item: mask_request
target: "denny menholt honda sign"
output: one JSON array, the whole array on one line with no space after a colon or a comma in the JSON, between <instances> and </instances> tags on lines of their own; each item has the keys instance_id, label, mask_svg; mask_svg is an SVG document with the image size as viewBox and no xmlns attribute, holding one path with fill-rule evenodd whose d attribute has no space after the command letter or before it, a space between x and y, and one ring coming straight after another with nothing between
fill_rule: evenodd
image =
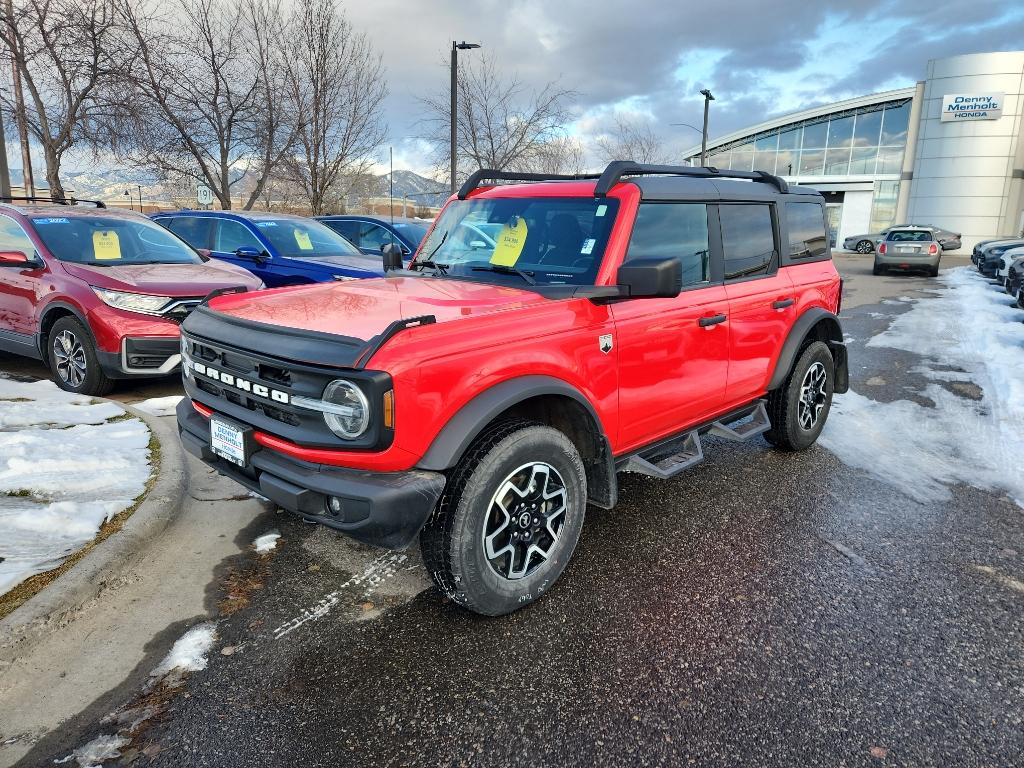
<instances>
[{"instance_id":1,"label":"denny menholt honda sign","mask_svg":"<svg viewBox=\"0 0 1024 768\"><path fill-rule=\"evenodd\" d=\"M993 120L1001 118L1004 98L1004 93L990 93L986 94L952 94L943 96L941 118L941 122L964 120Z\"/></svg>"}]
</instances>

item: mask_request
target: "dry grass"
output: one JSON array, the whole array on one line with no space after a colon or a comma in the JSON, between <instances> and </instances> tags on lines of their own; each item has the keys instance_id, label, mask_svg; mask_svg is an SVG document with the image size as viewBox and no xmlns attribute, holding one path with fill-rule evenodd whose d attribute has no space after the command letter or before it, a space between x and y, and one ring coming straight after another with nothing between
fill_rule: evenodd
<instances>
[{"instance_id":1,"label":"dry grass","mask_svg":"<svg viewBox=\"0 0 1024 768\"><path fill-rule=\"evenodd\" d=\"M148 480L144 491L131 506L116 515L101 526L94 540L72 554L58 567L30 577L0 597L0 619L7 616L69 570L99 544L122 529L126 521L136 510L149 493L158 476L161 454L160 443L152 432L149 443L150 464L153 469ZM32 495L20 491L12 495Z\"/></svg>"}]
</instances>

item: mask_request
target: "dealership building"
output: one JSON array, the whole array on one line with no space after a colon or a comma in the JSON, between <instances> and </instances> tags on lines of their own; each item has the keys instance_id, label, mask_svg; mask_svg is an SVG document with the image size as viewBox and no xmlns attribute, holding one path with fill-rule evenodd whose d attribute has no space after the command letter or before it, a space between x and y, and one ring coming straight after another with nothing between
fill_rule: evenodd
<instances>
[{"instance_id":1,"label":"dealership building","mask_svg":"<svg viewBox=\"0 0 1024 768\"><path fill-rule=\"evenodd\" d=\"M837 243L853 235L877 231L895 223L932 225L963 234L964 249L970 249L976 241L998 235L1016 235L1024 231L1024 51L965 55L929 61L925 78L913 87L859 97L778 117L708 142L708 165L724 169L761 170L780 175L792 183L818 188L826 198L829 225ZM687 153L689 163L700 164L700 147Z\"/></svg>"}]
</instances>

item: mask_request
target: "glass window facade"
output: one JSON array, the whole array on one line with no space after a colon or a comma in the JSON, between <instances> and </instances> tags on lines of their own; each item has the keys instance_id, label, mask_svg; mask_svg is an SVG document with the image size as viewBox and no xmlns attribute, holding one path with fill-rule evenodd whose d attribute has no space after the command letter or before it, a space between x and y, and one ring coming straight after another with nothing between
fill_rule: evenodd
<instances>
[{"instance_id":1,"label":"glass window facade","mask_svg":"<svg viewBox=\"0 0 1024 768\"><path fill-rule=\"evenodd\" d=\"M870 232L879 232L895 224L895 217L900 185L899 181L875 181L874 190L870 219Z\"/></svg>"},{"instance_id":2,"label":"glass window facade","mask_svg":"<svg viewBox=\"0 0 1024 768\"><path fill-rule=\"evenodd\" d=\"M874 176L900 173L906 144L911 101L905 99L864 107L779 127L710 151L708 164L722 169L745 170L761 170L784 176L840 176L857 175ZM699 163L699 155L690 159L693 164Z\"/></svg>"}]
</instances>

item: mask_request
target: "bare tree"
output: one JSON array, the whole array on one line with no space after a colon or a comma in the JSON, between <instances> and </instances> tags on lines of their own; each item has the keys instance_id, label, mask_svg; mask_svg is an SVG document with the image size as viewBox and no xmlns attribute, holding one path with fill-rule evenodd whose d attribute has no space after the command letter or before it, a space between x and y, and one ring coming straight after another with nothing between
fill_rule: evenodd
<instances>
[{"instance_id":1,"label":"bare tree","mask_svg":"<svg viewBox=\"0 0 1024 768\"><path fill-rule=\"evenodd\" d=\"M127 30L139 52L128 78L136 107L131 120L122 126L113 126L118 154L165 177L180 175L209 186L223 208L231 209L234 189L245 190L243 206L247 210L260 198L265 182L293 146L298 126L285 99L287 76L284 23L278 0L178 0L169 8L140 5L136 0L120 0L119 10Z\"/></svg>"},{"instance_id":2,"label":"bare tree","mask_svg":"<svg viewBox=\"0 0 1024 768\"><path fill-rule=\"evenodd\" d=\"M77 146L95 147L98 141L98 127L117 112L120 97L114 84L117 74L130 53L122 49L113 0L24 0L15 7L11 2L1 6L0 40L12 54L12 60L26 92L25 117L29 133L42 147L50 193L54 198L64 199L64 190L60 178L61 164L67 152ZM5 90L0 96L4 108L14 111L13 96Z\"/></svg>"},{"instance_id":3,"label":"bare tree","mask_svg":"<svg viewBox=\"0 0 1024 768\"><path fill-rule=\"evenodd\" d=\"M374 52L366 35L355 31L334 0L297 0L292 23L289 72L292 98L299 125L295 149L286 161L296 182L304 189L314 215L322 213L326 204L346 194L346 179L367 172L373 163L372 155L383 143L386 133L381 113L382 103L387 94L381 57Z\"/></svg>"},{"instance_id":4,"label":"bare tree","mask_svg":"<svg viewBox=\"0 0 1024 768\"><path fill-rule=\"evenodd\" d=\"M538 146L531 161L528 165L528 170L539 173L562 174L578 174L584 171L584 151L582 145L576 137L568 135L559 135L543 143Z\"/></svg>"},{"instance_id":5,"label":"bare tree","mask_svg":"<svg viewBox=\"0 0 1024 768\"><path fill-rule=\"evenodd\" d=\"M669 162L670 158L661 140L654 132L648 123L616 115L614 125L610 132L597 137L595 143L596 155L603 163L615 160L632 160L637 162L661 164Z\"/></svg>"},{"instance_id":6,"label":"bare tree","mask_svg":"<svg viewBox=\"0 0 1024 768\"><path fill-rule=\"evenodd\" d=\"M458 107L456 140L461 172L465 174L483 168L526 170L540 162L541 155L550 149L550 143L565 136L564 127L570 120L568 105L576 94L553 81L538 91L529 91L514 74L506 78L499 75L494 61L485 54L471 60L460 70L458 84ZM450 90L420 101L429 116L422 121L425 139L435 147L434 160L438 172L448 169L450 162Z\"/></svg>"}]
</instances>

